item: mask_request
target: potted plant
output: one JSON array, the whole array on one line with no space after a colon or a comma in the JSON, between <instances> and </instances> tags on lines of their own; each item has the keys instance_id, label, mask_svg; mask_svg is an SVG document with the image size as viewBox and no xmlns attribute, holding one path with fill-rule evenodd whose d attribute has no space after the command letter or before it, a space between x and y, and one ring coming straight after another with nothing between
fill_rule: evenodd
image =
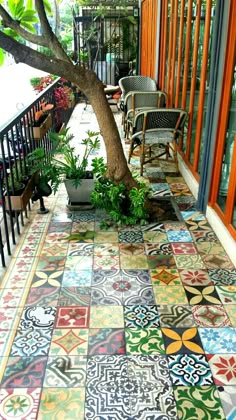
<instances>
[{"instance_id":1,"label":"potted plant","mask_svg":"<svg viewBox=\"0 0 236 420\"><path fill-rule=\"evenodd\" d=\"M58 190L59 185L64 182L68 194L69 202L71 206L86 204L90 203L90 197L94 187L94 181L93 170L89 168L89 157L93 151L100 147L100 142L98 138L99 133L88 131L87 134L87 138L82 140L81 145L83 149L82 153L77 153L75 146L72 145L73 135L68 133L68 129L66 129L60 134L53 132L50 133L50 137L52 144L51 156L50 159L43 148L37 148L31 153L30 158L34 163L34 171L39 171L42 183L49 183L54 193Z\"/></svg>"},{"instance_id":2,"label":"potted plant","mask_svg":"<svg viewBox=\"0 0 236 420\"><path fill-rule=\"evenodd\" d=\"M26 168L23 163L17 160L13 166L12 166L10 171L5 178L3 186L5 191L4 195L9 197L5 202L6 208L8 211L10 207L9 200L11 203L11 209L19 211L25 210L28 203L31 197L33 191L34 185L34 177L30 177Z\"/></svg>"},{"instance_id":3,"label":"potted plant","mask_svg":"<svg viewBox=\"0 0 236 420\"><path fill-rule=\"evenodd\" d=\"M55 101L55 121L56 125L55 129L58 134L62 128L63 130L63 123L67 122L68 119L69 121L70 113L67 117L66 114L68 109L71 114L72 107L73 109L75 105L75 96L73 90L70 86L64 85L63 81L61 84L54 89Z\"/></svg>"},{"instance_id":4,"label":"potted plant","mask_svg":"<svg viewBox=\"0 0 236 420\"><path fill-rule=\"evenodd\" d=\"M47 132L52 125L52 116L50 112L53 109L54 105L52 104L47 104L47 102L43 101L42 103L41 101L39 108L35 113L34 115L33 130L34 139L38 140L44 137Z\"/></svg>"}]
</instances>

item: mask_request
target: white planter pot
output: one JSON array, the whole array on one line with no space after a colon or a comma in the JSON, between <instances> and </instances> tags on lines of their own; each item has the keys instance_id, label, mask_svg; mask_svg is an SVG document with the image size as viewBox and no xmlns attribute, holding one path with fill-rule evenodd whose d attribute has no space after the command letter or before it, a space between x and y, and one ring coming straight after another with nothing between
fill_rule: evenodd
<instances>
[{"instance_id":1,"label":"white planter pot","mask_svg":"<svg viewBox=\"0 0 236 420\"><path fill-rule=\"evenodd\" d=\"M94 179L81 179L81 184L76 187L73 184L73 180L66 180L64 181L68 196L70 205L71 204L86 204L90 203L90 198L91 194L94 189Z\"/></svg>"}]
</instances>

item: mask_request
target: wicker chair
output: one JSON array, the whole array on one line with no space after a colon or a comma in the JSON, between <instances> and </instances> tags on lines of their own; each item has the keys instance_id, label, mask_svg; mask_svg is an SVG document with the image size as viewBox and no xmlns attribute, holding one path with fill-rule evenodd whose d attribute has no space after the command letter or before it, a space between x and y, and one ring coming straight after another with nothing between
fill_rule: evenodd
<instances>
[{"instance_id":1,"label":"wicker chair","mask_svg":"<svg viewBox=\"0 0 236 420\"><path fill-rule=\"evenodd\" d=\"M118 83L122 93L120 99L119 104L120 108L123 112L123 116L122 121L124 126L126 111L124 104L124 101L125 97L129 92L133 91L137 91L148 92L157 91L157 85L155 80L151 78L146 76L137 75L135 76L127 76L120 79Z\"/></svg>"},{"instance_id":2,"label":"wicker chair","mask_svg":"<svg viewBox=\"0 0 236 420\"><path fill-rule=\"evenodd\" d=\"M166 102L167 96L165 92L161 91L150 92L130 91L125 97L124 102L124 106L126 110L126 113L124 117L124 125L125 137L127 138L129 137L129 133L132 129L134 118L137 113L141 111L149 110L157 108L162 108L166 106Z\"/></svg>"},{"instance_id":3,"label":"wicker chair","mask_svg":"<svg viewBox=\"0 0 236 420\"><path fill-rule=\"evenodd\" d=\"M131 157L135 148L140 145L140 174L143 175L143 166L147 163L160 158L165 155L167 160L172 156L176 166L176 170L178 173L178 163L176 145L177 138L183 134L183 128L187 118L187 112L181 109L165 108L161 108L159 109L139 112L134 118L128 162L130 162ZM158 145L164 145L164 149L160 150Z\"/></svg>"}]
</instances>

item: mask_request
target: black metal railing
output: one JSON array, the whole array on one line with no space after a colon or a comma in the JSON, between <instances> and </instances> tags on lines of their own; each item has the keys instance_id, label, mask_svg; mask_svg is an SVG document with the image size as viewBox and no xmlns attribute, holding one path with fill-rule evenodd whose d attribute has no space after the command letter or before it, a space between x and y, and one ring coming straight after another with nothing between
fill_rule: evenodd
<instances>
[{"instance_id":1,"label":"black metal railing","mask_svg":"<svg viewBox=\"0 0 236 420\"><path fill-rule=\"evenodd\" d=\"M35 188L34 179L28 158L29 154L37 147L44 147L47 151L47 157L50 157L50 152L52 145L49 135L50 131L55 130L56 122L56 114L57 110L55 100L55 89L60 83L60 79L58 79L41 92L34 101L23 109L13 118L4 125L0 126L0 255L2 267L6 267L6 256L11 255L12 250L20 235L31 207L30 199ZM53 109L44 115L44 121L39 124L35 128L35 115L37 111L42 111L42 104L46 103L54 105ZM74 107L62 114L62 122L67 124Z\"/></svg>"}]
</instances>

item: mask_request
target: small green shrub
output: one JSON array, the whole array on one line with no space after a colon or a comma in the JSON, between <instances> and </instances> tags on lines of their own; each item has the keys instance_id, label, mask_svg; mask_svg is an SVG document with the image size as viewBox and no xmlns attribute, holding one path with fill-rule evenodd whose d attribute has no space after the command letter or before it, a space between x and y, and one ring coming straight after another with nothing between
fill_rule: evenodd
<instances>
[{"instance_id":1,"label":"small green shrub","mask_svg":"<svg viewBox=\"0 0 236 420\"><path fill-rule=\"evenodd\" d=\"M95 158L93 162L93 170L97 177L97 181L95 183L95 188L91 196L91 201L94 206L101 209L105 209L109 215L111 219L119 225L123 224L125 225L146 224L149 215L145 206L145 203L150 194L150 190L145 183L135 179L139 185L139 189L135 187L128 191L126 187L123 183L115 184L104 176L106 171L106 166L104 163L102 158ZM101 226L105 228L104 221Z\"/></svg>"}]
</instances>

